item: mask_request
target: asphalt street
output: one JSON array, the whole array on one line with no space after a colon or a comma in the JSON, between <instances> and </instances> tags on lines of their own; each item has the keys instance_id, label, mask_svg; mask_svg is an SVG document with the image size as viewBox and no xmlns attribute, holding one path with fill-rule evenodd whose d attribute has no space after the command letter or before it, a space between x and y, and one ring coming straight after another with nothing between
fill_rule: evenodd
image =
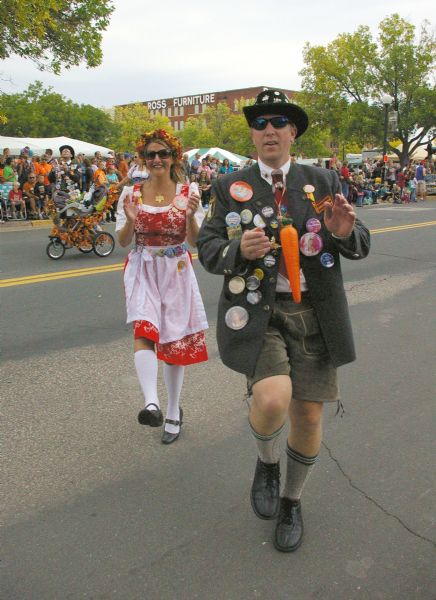
<instances>
[{"instance_id":1,"label":"asphalt street","mask_svg":"<svg viewBox=\"0 0 436 600\"><path fill-rule=\"evenodd\" d=\"M131 330L125 323L122 264L128 251L117 246L110 258L100 258L69 250L60 261L51 261L45 253L48 229L0 230L2 269L2 335L1 420L2 458L0 600L435 600L435 422L436 200L409 206L379 206L357 209L373 233L371 255L364 261L342 261L359 360L340 369L341 396L346 411L341 418L330 405L325 410L325 432L320 459L302 495L306 537L299 551L288 555L276 552L272 543L273 523L256 519L250 507L249 492L255 464L255 448L247 427L244 378L222 366L215 343L215 319L222 278L206 273L197 260L193 260L210 323L207 337L210 361L187 368L182 398L185 420L179 441L168 447L160 443L161 431L142 427L135 420L142 401L132 359ZM165 390L160 386L160 399L165 406Z\"/></svg>"}]
</instances>

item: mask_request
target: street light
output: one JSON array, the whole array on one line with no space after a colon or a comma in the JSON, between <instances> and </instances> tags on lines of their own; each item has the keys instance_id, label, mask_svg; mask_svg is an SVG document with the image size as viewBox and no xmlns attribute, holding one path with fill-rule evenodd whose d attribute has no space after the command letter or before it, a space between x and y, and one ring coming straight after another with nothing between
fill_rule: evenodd
<instances>
[{"instance_id":1,"label":"street light","mask_svg":"<svg viewBox=\"0 0 436 600\"><path fill-rule=\"evenodd\" d=\"M382 183L384 183L386 175L387 163L387 144L388 122L388 111L390 106L394 99L388 94L384 94L381 96L381 100L384 106L385 111L384 120L384 128L383 151L383 162L382 179Z\"/></svg>"}]
</instances>

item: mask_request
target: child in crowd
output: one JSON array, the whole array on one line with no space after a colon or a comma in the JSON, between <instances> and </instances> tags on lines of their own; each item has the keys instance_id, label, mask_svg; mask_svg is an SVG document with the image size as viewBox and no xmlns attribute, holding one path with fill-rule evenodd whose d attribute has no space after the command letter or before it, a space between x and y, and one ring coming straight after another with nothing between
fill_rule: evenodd
<instances>
[{"instance_id":1,"label":"child in crowd","mask_svg":"<svg viewBox=\"0 0 436 600\"><path fill-rule=\"evenodd\" d=\"M415 177L408 179L407 185L407 189L409 193L410 202L417 202L416 195L416 181L417 181Z\"/></svg>"},{"instance_id":2,"label":"child in crowd","mask_svg":"<svg viewBox=\"0 0 436 600\"><path fill-rule=\"evenodd\" d=\"M399 185L395 183L392 186L392 194L393 202L397 204L401 204L401 189Z\"/></svg>"},{"instance_id":3,"label":"child in crowd","mask_svg":"<svg viewBox=\"0 0 436 600\"><path fill-rule=\"evenodd\" d=\"M39 219L47 218L46 215L46 204L48 196L49 187L44 184L45 175L41 173L41 174L37 176L37 181L34 188L34 192L36 197L36 201L35 201L38 212Z\"/></svg>"},{"instance_id":4,"label":"child in crowd","mask_svg":"<svg viewBox=\"0 0 436 600\"><path fill-rule=\"evenodd\" d=\"M8 201L10 205L12 217L14 219L19 218L24 219L26 214L25 207L25 203L22 191L19 187L19 182L17 181L13 183L13 186L9 193L8 197Z\"/></svg>"}]
</instances>

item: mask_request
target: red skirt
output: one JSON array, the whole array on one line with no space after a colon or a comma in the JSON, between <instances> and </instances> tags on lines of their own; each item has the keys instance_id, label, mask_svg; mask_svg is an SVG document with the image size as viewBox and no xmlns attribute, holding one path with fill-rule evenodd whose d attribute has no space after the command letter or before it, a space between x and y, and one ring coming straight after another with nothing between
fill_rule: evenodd
<instances>
[{"instance_id":1,"label":"red skirt","mask_svg":"<svg viewBox=\"0 0 436 600\"><path fill-rule=\"evenodd\" d=\"M188 335L181 339L163 344L159 344L159 331L154 325L147 321L133 321L134 339L145 338L151 340L156 344L156 348L157 358L171 364L184 366L201 362L208 360L204 331Z\"/></svg>"}]
</instances>

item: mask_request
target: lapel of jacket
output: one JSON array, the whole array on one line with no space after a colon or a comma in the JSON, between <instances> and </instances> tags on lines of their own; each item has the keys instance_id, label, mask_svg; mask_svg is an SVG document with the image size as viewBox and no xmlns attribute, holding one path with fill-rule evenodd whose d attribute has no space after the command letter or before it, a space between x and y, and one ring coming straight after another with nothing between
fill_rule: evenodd
<instances>
[{"instance_id":1,"label":"lapel of jacket","mask_svg":"<svg viewBox=\"0 0 436 600\"><path fill-rule=\"evenodd\" d=\"M304 229L304 225L309 218L313 215L313 209L310 201L307 197L303 189L306 184L310 183L309 181L305 180L298 165L292 164L288 173L286 181L289 208L289 212L294 222L294 226L300 231Z\"/></svg>"},{"instance_id":2,"label":"lapel of jacket","mask_svg":"<svg viewBox=\"0 0 436 600\"><path fill-rule=\"evenodd\" d=\"M262 213L262 209L266 206L270 206L273 210L273 214L275 218L276 210L275 203L271 185L262 178L260 174L260 170L257 163L246 171L244 179L253 189L253 197L243 208L248 208L255 214L259 214L262 218L266 225L266 227L270 233L274 233L273 229L269 227L270 218L265 217Z\"/></svg>"}]
</instances>

